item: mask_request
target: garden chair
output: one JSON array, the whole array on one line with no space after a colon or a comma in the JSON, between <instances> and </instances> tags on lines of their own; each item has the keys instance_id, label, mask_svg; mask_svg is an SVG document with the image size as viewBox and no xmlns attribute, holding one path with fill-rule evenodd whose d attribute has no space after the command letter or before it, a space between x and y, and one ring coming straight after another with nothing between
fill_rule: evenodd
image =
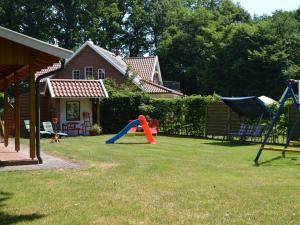
<instances>
[{"instance_id":1,"label":"garden chair","mask_svg":"<svg viewBox=\"0 0 300 225\"><path fill-rule=\"evenodd\" d=\"M151 133L157 135L158 133L158 128L157 130L158 126L158 120L156 119L150 119L149 123L148 123Z\"/></svg>"},{"instance_id":2,"label":"garden chair","mask_svg":"<svg viewBox=\"0 0 300 225\"><path fill-rule=\"evenodd\" d=\"M50 143L57 142L59 143L60 141L59 139L61 138L59 137L68 136L68 134L60 132L55 132L53 128L52 123L49 121L41 123L43 124L43 126L44 130L48 132L52 135L53 135L53 137L51 141L50 142Z\"/></svg>"},{"instance_id":3,"label":"garden chair","mask_svg":"<svg viewBox=\"0 0 300 225\"><path fill-rule=\"evenodd\" d=\"M29 134L30 130L30 120L24 120L24 124L27 134ZM49 132L44 130L40 130L40 134L43 136L49 136L52 134Z\"/></svg>"}]
</instances>

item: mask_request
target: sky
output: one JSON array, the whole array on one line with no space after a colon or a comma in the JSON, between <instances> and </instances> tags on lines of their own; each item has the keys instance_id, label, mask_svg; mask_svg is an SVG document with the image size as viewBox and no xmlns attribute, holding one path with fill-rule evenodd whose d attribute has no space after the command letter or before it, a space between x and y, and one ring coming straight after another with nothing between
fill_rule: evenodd
<instances>
[{"instance_id":1,"label":"sky","mask_svg":"<svg viewBox=\"0 0 300 225\"><path fill-rule=\"evenodd\" d=\"M239 2L241 6L249 12L252 16L255 14L259 16L264 15L262 14L271 15L273 11L280 10L280 9L289 11L298 9L300 6L300 0L232 0L236 3Z\"/></svg>"}]
</instances>

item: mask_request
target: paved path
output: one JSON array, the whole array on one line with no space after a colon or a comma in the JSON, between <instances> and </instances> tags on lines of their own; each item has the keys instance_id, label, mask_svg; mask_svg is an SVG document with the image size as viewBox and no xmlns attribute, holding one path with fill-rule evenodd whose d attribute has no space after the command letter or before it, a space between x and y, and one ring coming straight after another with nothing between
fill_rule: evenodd
<instances>
[{"instance_id":1,"label":"paved path","mask_svg":"<svg viewBox=\"0 0 300 225\"><path fill-rule=\"evenodd\" d=\"M50 155L46 153L41 150L41 156L43 160L43 164L30 165L18 166L10 166L0 167L0 172L3 171L7 171L28 170L32 170L51 169L59 169L63 168L72 169L77 169L83 167L78 163L72 162L68 160L60 158L59 157ZM16 153L23 155L28 156L29 152L29 149L27 145L21 145L21 149L19 153ZM10 142L10 149L12 148L13 149L14 147L12 142ZM1 146L0 150L4 150Z\"/></svg>"}]
</instances>

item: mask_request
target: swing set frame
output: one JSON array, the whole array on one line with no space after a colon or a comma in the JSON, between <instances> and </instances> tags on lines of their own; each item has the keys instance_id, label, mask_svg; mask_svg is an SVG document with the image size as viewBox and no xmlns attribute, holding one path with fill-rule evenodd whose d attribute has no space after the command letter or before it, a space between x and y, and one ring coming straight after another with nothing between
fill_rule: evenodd
<instances>
[{"instance_id":1,"label":"swing set frame","mask_svg":"<svg viewBox=\"0 0 300 225\"><path fill-rule=\"evenodd\" d=\"M285 157L285 152L293 152L300 153L300 150L299 150L295 148L290 148L288 149L289 144L292 143L297 143L297 141L291 141L295 132L300 119L300 80L296 80L290 79L291 80L287 80L287 87L284 92L280 99L279 103L280 103L277 111L273 117L272 120L271 124L265 137L261 145L254 161L257 166L260 157L263 150L272 151L278 151L282 152L282 156ZM294 106L295 106L297 114L296 118L289 133L285 144L283 150L282 148L278 148L266 147L265 146L279 118L283 111L284 105L288 98L289 97L291 97ZM296 96L294 91L293 89L297 84L298 90L298 96Z\"/></svg>"}]
</instances>

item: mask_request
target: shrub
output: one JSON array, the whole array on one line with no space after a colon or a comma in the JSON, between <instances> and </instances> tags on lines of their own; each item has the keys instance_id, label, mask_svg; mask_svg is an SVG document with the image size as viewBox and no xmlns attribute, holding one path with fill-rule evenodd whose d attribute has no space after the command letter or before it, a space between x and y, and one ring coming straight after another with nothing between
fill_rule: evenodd
<instances>
[{"instance_id":1,"label":"shrub","mask_svg":"<svg viewBox=\"0 0 300 225\"><path fill-rule=\"evenodd\" d=\"M90 129L91 132L93 132L98 135L102 133L102 129L98 124L94 124Z\"/></svg>"}]
</instances>

